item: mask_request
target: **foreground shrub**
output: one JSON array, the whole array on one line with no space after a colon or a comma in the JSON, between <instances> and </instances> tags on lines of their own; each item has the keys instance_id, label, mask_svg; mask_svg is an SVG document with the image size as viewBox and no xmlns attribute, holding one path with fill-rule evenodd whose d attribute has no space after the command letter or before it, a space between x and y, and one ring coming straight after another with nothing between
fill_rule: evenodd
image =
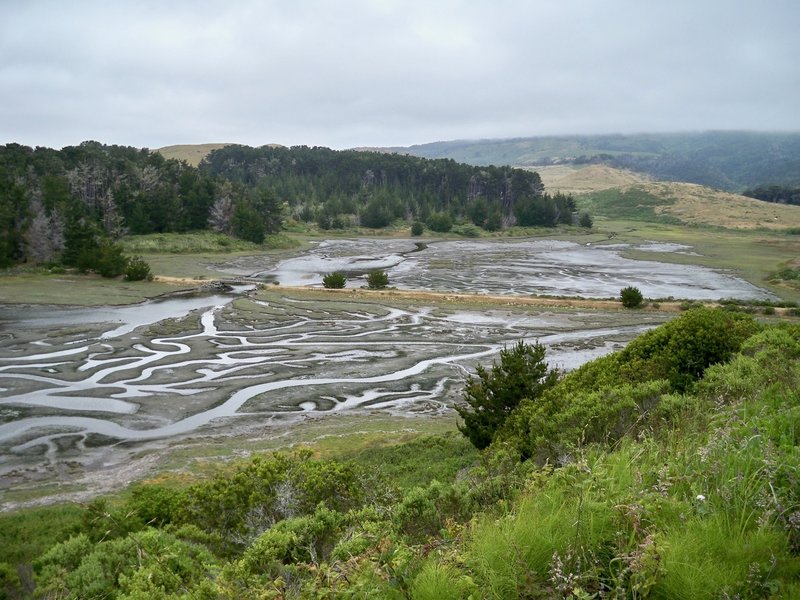
<instances>
[{"instance_id":1,"label":"foreground shrub","mask_svg":"<svg viewBox=\"0 0 800 600\"><path fill-rule=\"evenodd\" d=\"M540 396L543 391L553 386L558 380L559 374L558 370L550 370L545 360L545 347L538 343L530 345L520 341L511 348L504 348L500 353L500 363L493 362L491 370L487 370L482 366L477 366L477 379L469 377L467 381L464 396L465 405L459 405L455 407L463 421L457 428L479 449L487 447L492 441L497 431L523 399L534 400Z\"/></svg>"},{"instance_id":2,"label":"foreground shrub","mask_svg":"<svg viewBox=\"0 0 800 600\"><path fill-rule=\"evenodd\" d=\"M758 331L760 326L749 316L725 311L700 308L688 311L672 321L639 336L620 352L597 359L569 373L554 387L535 397L523 397L513 415L507 419L498 438L510 443L525 458L534 458L537 462L561 460L561 455L569 456L575 448L589 443L612 444L626 435L634 435L653 425L653 418L668 420L682 411L681 396L673 396L667 409L657 411L665 394L689 392L709 366L730 361L750 336Z\"/></svg>"},{"instance_id":3,"label":"foreground shrub","mask_svg":"<svg viewBox=\"0 0 800 600\"><path fill-rule=\"evenodd\" d=\"M556 387L536 402L527 402L519 417L513 416L516 444L522 456L533 459L539 464L568 462L580 448L592 444L610 447L627 435L633 435L648 428L651 423L650 413L659 405L661 397L669 390L668 382L662 380L635 384L625 384L594 391L584 390L569 392L560 390Z\"/></svg>"},{"instance_id":4,"label":"foreground shrub","mask_svg":"<svg viewBox=\"0 0 800 600\"><path fill-rule=\"evenodd\" d=\"M216 564L214 557L205 549L177 539L173 535L154 529L146 529L125 537L94 544L85 535L77 536L54 546L34 563L38 587L37 596L51 598L112 598L127 595L132 598L166 598L168 594L175 594L205 581Z\"/></svg>"},{"instance_id":5,"label":"foreground shrub","mask_svg":"<svg viewBox=\"0 0 800 600\"><path fill-rule=\"evenodd\" d=\"M682 316L638 337L619 354L622 375L629 380L667 379L675 391L686 391L700 378L707 367L729 360L740 348L743 342L761 328L751 316L719 310L698 308L685 312Z\"/></svg>"},{"instance_id":6,"label":"foreground shrub","mask_svg":"<svg viewBox=\"0 0 800 600\"><path fill-rule=\"evenodd\" d=\"M227 537L232 550L250 543L263 532L282 520L312 514L321 502L330 509L341 512L358 509L367 503L382 507L391 491L384 482L379 482L362 468L350 462L310 460L310 453L303 451L292 457L277 453L266 457L257 456L241 466L232 474L228 473L191 487L186 493L180 521L195 525L208 533L219 533Z\"/></svg>"}]
</instances>

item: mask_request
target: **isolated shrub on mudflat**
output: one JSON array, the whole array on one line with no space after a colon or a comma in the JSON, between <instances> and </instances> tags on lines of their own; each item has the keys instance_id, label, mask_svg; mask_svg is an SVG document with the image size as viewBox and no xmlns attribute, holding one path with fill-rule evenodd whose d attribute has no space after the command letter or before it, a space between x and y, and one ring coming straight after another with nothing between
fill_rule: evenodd
<instances>
[{"instance_id":1,"label":"isolated shrub on mudflat","mask_svg":"<svg viewBox=\"0 0 800 600\"><path fill-rule=\"evenodd\" d=\"M443 212L439 213L435 213L429 216L427 223L428 228L435 232L444 233L448 232L452 229L453 223L452 217L448 213Z\"/></svg>"},{"instance_id":2,"label":"isolated shrub on mudflat","mask_svg":"<svg viewBox=\"0 0 800 600\"><path fill-rule=\"evenodd\" d=\"M347 281L346 277L343 273L336 271L323 276L323 286L328 289L341 289L345 287Z\"/></svg>"},{"instance_id":3,"label":"isolated shrub on mudflat","mask_svg":"<svg viewBox=\"0 0 800 600\"><path fill-rule=\"evenodd\" d=\"M90 267L103 277L108 278L116 277L124 273L128 260L123 253L122 247L109 239L103 239L99 244L98 249L94 257L94 262Z\"/></svg>"},{"instance_id":4,"label":"isolated shrub on mudflat","mask_svg":"<svg viewBox=\"0 0 800 600\"><path fill-rule=\"evenodd\" d=\"M625 308L636 308L642 305L643 301L643 296L641 292L638 288L631 286L623 288L620 292L620 301Z\"/></svg>"},{"instance_id":5,"label":"isolated shrub on mudflat","mask_svg":"<svg viewBox=\"0 0 800 600\"><path fill-rule=\"evenodd\" d=\"M378 289L382 289L387 287L389 280L388 276L386 272L382 270L374 270L368 274L367 279L368 288L373 290Z\"/></svg>"}]
</instances>

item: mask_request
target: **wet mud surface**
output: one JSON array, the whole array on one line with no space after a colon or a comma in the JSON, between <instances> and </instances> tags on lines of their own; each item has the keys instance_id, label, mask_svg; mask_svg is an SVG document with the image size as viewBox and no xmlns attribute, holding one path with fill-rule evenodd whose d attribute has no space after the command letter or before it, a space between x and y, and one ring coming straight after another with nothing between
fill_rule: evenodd
<instances>
[{"instance_id":1,"label":"wet mud surface","mask_svg":"<svg viewBox=\"0 0 800 600\"><path fill-rule=\"evenodd\" d=\"M625 244L590 245L558 240L465 240L441 241L424 244L409 240L363 239L323 240L301 255L286 259L247 259L218 267L236 273L255 273L257 278L287 285L321 285L323 274L335 271L345 272L350 278L349 287L364 286L366 274L375 269L385 269L392 285L405 289L511 295L551 295L590 298L614 298L624 286L637 286L646 297L712 300L727 298L764 299L772 297L769 293L734 275L699 266L657 261L659 254L679 253L690 256L695 254L690 247L677 244L649 243L636 246ZM621 255L626 250L637 250L653 253L653 260L632 260Z\"/></svg>"},{"instance_id":2,"label":"wet mud surface","mask_svg":"<svg viewBox=\"0 0 800 600\"><path fill-rule=\"evenodd\" d=\"M396 415L439 415L449 411L462 392L464 380L477 364L490 364L501 347L522 339L546 344L551 365L567 369L621 347L634 336L668 318L654 313L555 312L524 308L466 310L452 306L392 306L379 302L332 298L328 300L294 298L277 291L260 292L225 304L202 308L186 316L111 335L119 327L112 323L58 329L30 326L5 334L0 345L0 491L47 480L65 480L96 471L109 471L128 464L131 456L145 448L161 447L204 436L237 435L256 427L263 431L302 423L304 419L348 411L379 411Z\"/></svg>"},{"instance_id":3,"label":"wet mud surface","mask_svg":"<svg viewBox=\"0 0 800 600\"><path fill-rule=\"evenodd\" d=\"M153 470L171 450L212 440L236 445L238 439L278 436L291 440L292 432L312 421L346 413L426 418L449 415L462 393L465 379L478 364L489 365L504 345L537 340L547 346L549 364L566 370L619 348L644 331L666 320L669 315L640 311L560 310L529 306L486 305L474 307L409 297L404 300L341 295L313 298L269 285L262 291L168 299L129 307L75 308L0 306L0 510L40 497L65 498L67 488L79 495L114 489ZM244 257L221 266L233 274L290 285L319 286L322 274L336 270L347 271L352 288L363 285L366 272L384 268L396 288L510 296L537 294L583 298L614 297L624 285L638 285L646 296L704 299L768 297L766 293L741 279L705 268L623 258L621 246L591 247L563 241L449 241L425 244L410 240L357 240L323 241L301 255ZM649 244L636 249L654 253L692 251L685 246Z\"/></svg>"}]
</instances>

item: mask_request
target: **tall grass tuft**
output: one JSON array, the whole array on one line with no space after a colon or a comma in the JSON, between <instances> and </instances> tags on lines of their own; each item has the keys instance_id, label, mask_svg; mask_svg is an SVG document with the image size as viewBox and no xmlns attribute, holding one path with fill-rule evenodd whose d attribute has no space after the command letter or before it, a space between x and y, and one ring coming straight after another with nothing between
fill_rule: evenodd
<instances>
[{"instance_id":1,"label":"tall grass tuft","mask_svg":"<svg viewBox=\"0 0 800 600\"><path fill-rule=\"evenodd\" d=\"M665 535L661 552L663 575L652 589L652 597L659 599L682 600L701 600L728 597L770 597L763 592L774 586L775 562L778 557L786 561L786 538L774 529L766 528L742 533L731 527L724 517L717 515L709 518L693 518L682 527L676 528Z\"/></svg>"},{"instance_id":2,"label":"tall grass tuft","mask_svg":"<svg viewBox=\"0 0 800 600\"><path fill-rule=\"evenodd\" d=\"M428 561L413 581L411 589L411 597L415 600L459 600L474 597L472 593L476 586L468 576L460 574L458 570L444 563Z\"/></svg>"}]
</instances>

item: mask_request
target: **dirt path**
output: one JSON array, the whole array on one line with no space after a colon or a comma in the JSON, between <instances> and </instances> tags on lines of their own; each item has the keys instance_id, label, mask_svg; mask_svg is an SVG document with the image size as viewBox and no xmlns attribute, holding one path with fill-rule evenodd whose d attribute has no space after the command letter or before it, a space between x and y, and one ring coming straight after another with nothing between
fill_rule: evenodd
<instances>
[{"instance_id":1,"label":"dirt path","mask_svg":"<svg viewBox=\"0 0 800 600\"><path fill-rule=\"evenodd\" d=\"M531 296L506 296L482 294L465 294L457 293L393 289L379 290L372 290L361 288L329 289L299 286L264 286L266 290L308 294L309 295L326 295L335 294L360 299L373 299L425 301L438 303L475 304L483 304L495 306L536 306L558 308L596 309L601 310L625 310L619 301L606 299L566 298ZM662 312L680 312L681 302L662 302L644 307L640 310ZM154 279L159 282L192 287L197 287L201 282L195 279L163 276L158 276Z\"/></svg>"},{"instance_id":2,"label":"dirt path","mask_svg":"<svg viewBox=\"0 0 800 600\"><path fill-rule=\"evenodd\" d=\"M314 288L282 288L278 289L302 290L320 293L333 293L346 295L358 298L374 298L414 300L439 302L483 304L501 306L535 306L559 308L569 308L611 310L625 310L620 302L615 300L601 299L566 298L521 296L505 296L478 294L462 294L446 292L439 292L404 290L378 290L352 289L334 290ZM680 303L676 302L660 303L658 309L648 305L644 310L668 312L676 312L680 310Z\"/></svg>"}]
</instances>

